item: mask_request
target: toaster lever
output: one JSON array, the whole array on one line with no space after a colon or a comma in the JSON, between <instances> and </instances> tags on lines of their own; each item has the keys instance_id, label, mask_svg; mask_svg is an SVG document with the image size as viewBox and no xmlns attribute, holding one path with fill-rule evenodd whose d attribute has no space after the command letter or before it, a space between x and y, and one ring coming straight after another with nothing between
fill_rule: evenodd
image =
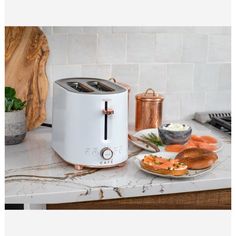
<instances>
[{"instance_id":1,"label":"toaster lever","mask_svg":"<svg viewBox=\"0 0 236 236\"><path fill-rule=\"evenodd\" d=\"M103 110L103 114L107 115L111 115L114 114L114 110L110 108L109 109L105 109Z\"/></svg>"}]
</instances>

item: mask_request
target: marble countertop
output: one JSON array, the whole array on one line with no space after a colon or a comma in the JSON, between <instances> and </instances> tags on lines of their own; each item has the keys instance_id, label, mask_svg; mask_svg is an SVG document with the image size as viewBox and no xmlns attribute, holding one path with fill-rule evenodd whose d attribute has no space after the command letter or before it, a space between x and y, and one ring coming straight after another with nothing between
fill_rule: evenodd
<instances>
[{"instance_id":1,"label":"marble countertop","mask_svg":"<svg viewBox=\"0 0 236 236\"><path fill-rule=\"evenodd\" d=\"M219 138L223 143L223 149L218 153L219 161L216 167L211 172L201 176L189 179L172 179L162 178L142 172L134 163L134 157L130 157L125 166L108 169L86 169L79 171L74 169L74 167L64 162L50 147L51 129L46 127L41 127L28 133L24 142L20 144L11 146L6 146L5 151L5 203L42 204L76 202L121 198L177 193L227 188L231 187L231 146L230 137L212 129L211 130L193 121L187 121L186 123L192 126L193 133L200 132L208 134L212 134ZM129 143L129 154L132 156L142 151Z\"/></svg>"}]
</instances>

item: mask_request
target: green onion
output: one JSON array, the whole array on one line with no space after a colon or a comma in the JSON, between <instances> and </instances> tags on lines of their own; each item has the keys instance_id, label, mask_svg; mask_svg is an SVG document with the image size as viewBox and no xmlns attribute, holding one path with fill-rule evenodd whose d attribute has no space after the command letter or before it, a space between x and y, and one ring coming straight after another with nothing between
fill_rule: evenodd
<instances>
[{"instance_id":1,"label":"green onion","mask_svg":"<svg viewBox=\"0 0 236 236\"><path fill-rule=\"evenodd\" d=\"M141 137L146 140L156 145L157 146L163 146L163 144L160 138L155 134L151 132L152 133L150 133L146 135L142 135Z\"/></svg>"}]
</instances>

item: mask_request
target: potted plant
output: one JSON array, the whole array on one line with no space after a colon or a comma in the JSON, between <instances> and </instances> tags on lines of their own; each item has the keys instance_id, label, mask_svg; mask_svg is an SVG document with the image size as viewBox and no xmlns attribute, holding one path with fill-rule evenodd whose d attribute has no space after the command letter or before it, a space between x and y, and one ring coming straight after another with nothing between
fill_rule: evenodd
<instances>
[{"instance_id":1,"label":"potted plant","mask_svg":"<svg viewBox=\"0 0 236 236\"><path fill-rule=\"evenodd\" d=\"M8 145L16 144L21 143L24 139L26 135L26 122L25 113L24 109L26 105L26 101L22 102L22 100L16 97L16 92L14 88L9 87L5 87L5 144Z\"/></svg>"}]
</instances>

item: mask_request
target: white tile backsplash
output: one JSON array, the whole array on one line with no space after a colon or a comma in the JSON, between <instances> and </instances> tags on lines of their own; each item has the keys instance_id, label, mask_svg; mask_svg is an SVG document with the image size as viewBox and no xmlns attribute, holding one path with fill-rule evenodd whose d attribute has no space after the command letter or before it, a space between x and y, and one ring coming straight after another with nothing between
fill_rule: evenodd
<instances>
[{"instance_id":1,"label":"white tile backsplash","mask_svg":"<svg viewBox=\"0 0 236 236\"><path fill-rule=\"evenodd\" d=\"M186 34L183 39L183 62L194 62L196 63L201 62L205 62L207 57L207 56L208 36L204 34Z\"/></svg>"},{"instance_id":2,"label":"white tile backsplash","mask_svg":"<svg viewBox=\"0 0 236 236\"><path fill-rule=\"evenodd\" d=\"M125 63L126 49L126 35L124 34L113 34L107 33L109 34L99 34L98 38L97 53L97 63L112 63L116 64L117 63Z\"/></svg>"},{"instance_id":3,"label":"white tile backsplash","mask_svg":"<svg viewBox=\"0 0 236 236\"><path fill-rule=\"evenodd\" d=\"M47 110L46 115L46 122L48 123L52 123L52 101L53 97L52 96L48 96L47 98L46 105L46 112Z\"/></svg>"},{"instance_id":4,"label":"white tile backsplash","mask_svg":"<svg viewBox=\"0 0 236 236\"><path fill-rule=\"evenodd\" d=\"M140 89L138 85L133 85L130 92L129 97L129 123L133 125L134 125L135 121L136 104L136 101L135 96L140 93Z\"/></svg>"},{"instance_id":5,"label":"white tile backsplash","mask_svg":"<svg viewBox=\"0 0 236 236\"><path fill-rule=\"evenodd\" d=\"M155 60L155 51L156 39L156 35L152 33L129 33L127 36L127 62L135 63L139 62L140 63L147 63L154 62Z\"/></svg>"},{"instance_id":6,"label":"white tile backsplash","mask_svg":"<svg viewBox=\"0 0 236 236\"><path fill-rule=\"evenodd\" d=\"M123 27L117 26L119 27L113 27L113 32L132 33L169 33L173 34L178 33L189 33L194 32L194 27L184 26L173 27L171 26L134 26L121 26Z\"/></svg>"},{"instance_id":7,"label":"white tile backsplash","mask_svg":"<svg viewBox=\"0 0 236 236\"><path fill-rule=\"evenodd\" d=\"M146 89L151 88L158 92L166 92L167 86L167 65L161 64L142 64L144 65L140 65L140 80L139 85L140 83L140 89L144 90L143 91L143 93Z\"/></svg>"},{"instance_id":8,"label":"white tile backsplash","mask_svg":"<svg viewBox=\"0 0 236 236\"><path fill-rule=\"evenodd\" d=\"M223 92L218 91L216 92L210 92L206 93L206 110L211 111L227 111L231 110L231 94L227 91L221 91Z\"/></svg>"},{"instance_id":9,"label":"white tile backsplash","mask_svg":"<svg viewBox=\"0 0 236 236\"><path fill-rule=\"evenodd\" d=\"M230 62L231 58L231 36L229 35L212 35L210 36L209 37L209 50L208 61L211 62Z\"/></svg>"},{"instance_id":10,"label":"white tile backsplash","mask_svg":"<svg viewBox=\"0 0 236 236\"><path fill-rule=\"evenodd\" d=\"M53 31L52 27L49 27L45 26L40 28L42 29L42 30L45 34L47 36L52 34L52 29Z\"/></svg>"},{"instance_id":11,"label":"white tile backsplash","mask_svg":"<svg viewBox=\"0 0 236 236\"><path fill-rule=\"evenodd\" d=\"M195 112L201 112L205 111L206 99L206 93L204 92L195 92L189 93L190 92L181 94L180 107L181 116L185 117L188 119L192 119Z\"/></svg>"},{"instance_id":12,"label":"white tile backsplash","mask_svg":"<svg viewBox=\"0 0 236 236\"><path fill-rule=\"evenodd\" d=\"M168 122L169 121L178 120L182 118L181 115L181 110L180 112L181 104L181 94L177 93L165 93L167 94L162 94L164 95L163 108L163 120Z\"/></svg>"},{"instance_id":13,"label":"white tile backsplash","mask_svg":"<svg viewBox=\"0 0 236 236\"><path fill-rule=\"evenodd\" d=\"M72 34L67 37L69 37L68 42L68 58L69 64L85 64L96 63L97 40L97 34L81 34L75 35L77 34Z\"/></svg>"},{"instance_id":14,"label":"white tile backsplash","mask_svg":"<svg viewBox=\"0 0 236 236\"><path fill-rule=\"evenodd\" d=\"M84 77L91 77L98 78L107 79L111 77L111 66L109 65L82 65L82 71L81 75Z\"/></svg>"},{"instance_id":15,"label":"white tile backsplash","mask_svg":"<svg viewBox=\"0 0 236 236\"><path fill-rule=\"evenodd\" d=\"M207 34L221 34L225 35L230 34L231 30L231 27L221 26L201 26L197 27L193 27L194 30L193 31L194 33Z\"/></svg>"},{"instance_id":16,"label":"white tile backsplash","mask_svg":"<svg viewBox=\"0 0 236 236\"><path fill-rule=\"evenodd\" d=\"M48 94L46 104L46 122L51 123L52 121L52 104L53 100L52 102L53 96L53 83L55 82L50 80L49 83Z\"/></svg>"},{"instance_id":17,"label":"white tile backsplash","mask_svg":"<svg viewBox=\"0 0 236 236\"><path fill-rule=\"evenodd\" d=\"M174 34L178 33L187 34L185 33L189 34L193 32L194 32L194 27L188 26L177 26L179 27L173 26L158 26L160 27L155 27L155 32L160 33L165 33Z\"/></svg>"},{"instance_id":18,"label":"white tile backsplash","mask_svg":"<svg viewBox=\"0 0 236 236\"><path fill-rule=\"evenodd\" d=\"M121 65L112 65L112 77L113 77L118 81L126 83L130 85L131 86L138 85L139 79L139 68L137 64L125 64Z\"/></svg>"},{"instance_id":19,"label":"white tile backsplash","mask_svg":"<svg viewBox=\"0 0 236 236\"><path fill-rule=\"evenodd\" d=\"M219 91L228 90L228 91L231 90L231 64L227 64L228 63L224 64L221 64L220 71L219 81L218 85L218 89Z\"/></svg>"},{"instance_id":20,"label":"white tile backsplash","mask_svg":"<svg viewBox=\"0 0 236 236\"><path fill-rule=\"evenodd\" d=\"M167 67L167 92L191 92L193 88L193 71L194 67L193 64L168 64Z\"/></svg>"},{"instance_id":21,"label":"white tile backsplash","mask_svg":"<svg viewBox=\"0 0 236 236\"><path fill-rule=\"evenodd\" d=\"M51 80L54 81L65 78L76 77L80 77L82 75L81 72L81 65L52 65L51 68Z\"/></svg>"},{"instance_id":22,"label":"white tile backsplash","mask_svg":"<svg viewBox=\"0 0 236 236\"><path fill-rule=\"evenodd\" d=\"M108 27L104 26L98 27L86 26L88 27L83 27L83 32L86 33L112 33L112 27Z\"/></svg>"},{"instance_id":23,"label":"white tile backsplash","mask_svg":"<svg viewBox=\"0 0 236 236\"><path fill-rule=\"evenodd\" d=\"M53 27L53 33L58 34L63 34L68 33L72 34L83 33L83 27L78 27L74 26L72 27L56 26L58 27Z\"/></svg>"},{"instance_id":24,"label":"white tile backsplash","mask_svg":"<svg viewBox=\"0 0 236 236\"><path fill-rule=\"evenodd\" d=\"M146 30L149 30L149 32L156 32L154 31L153 31L153 27L148 27L136 26L132 27L134 26L119 26L117 27L113 27L113 29L112 29L114 33L138 33L143 32L143 29L146 28Z\"/></svg>"},{"instance_id":25,"label":"white tile backsplash","mask_svg":"<svg viewBox=\"0 0 236 236\"><path fill-rule=\"evenodd\" d=\"M181 62L182 57L183 45L183 36L180 34L174 34L166 33L168 34L161 33L163 34L157 34L156 43L156 62Z\"/></svg>"},{"instance_id":26,"label":"white tile backsplash","mask_svg":"<svg viewBox=\"0 0 236 236\"><path fill-rule=\"evenodd\" d=\"M66 27L41 27L48 39L50 52L46 70L49 80L49 93L47 101L47 122L51 122L52 100L52 85L55 80L65 77L74 77L79 76L104 78L115 77L117 81L123 82L129 84L131 88L129 118L129 123L134 123L135 117L135 94L143 92L150 87L156 91L164 95L163 114L163 119L168 121L181 119L192 118L194 112L199 111L218 111L230 109L231 103L231 52L230 38L231 36L231 27L210 27L184 27L143 26L127 27L111 27L103 26L99 27L91 26Z\"/></svg>"},{"instance_id":27,"label":"white tile backsplash","mask_svg":"<svg viewBox=\"0 0 236 236\"><path fill-rule=\"evenodd\" d=\"M53 64L54 65L59 64L63 65L68 63L68 36L63 34L64 35L58 35L52 34L54 35L48 35L47 38L49 46L49 50L50 50L48 62L49 64Z\"/></svg>"},{"instance_id":28,"label":"white tile backsplash","mask_svg":"<svg viewBox=\"0 0 236 236\"><path fill-rule=\"evenodd\" d=\"M194 91L215 91L219 88L218 87L220 72L220 64L197 64L195 65L194 82Z\"/></svg>"}]
</instances>

